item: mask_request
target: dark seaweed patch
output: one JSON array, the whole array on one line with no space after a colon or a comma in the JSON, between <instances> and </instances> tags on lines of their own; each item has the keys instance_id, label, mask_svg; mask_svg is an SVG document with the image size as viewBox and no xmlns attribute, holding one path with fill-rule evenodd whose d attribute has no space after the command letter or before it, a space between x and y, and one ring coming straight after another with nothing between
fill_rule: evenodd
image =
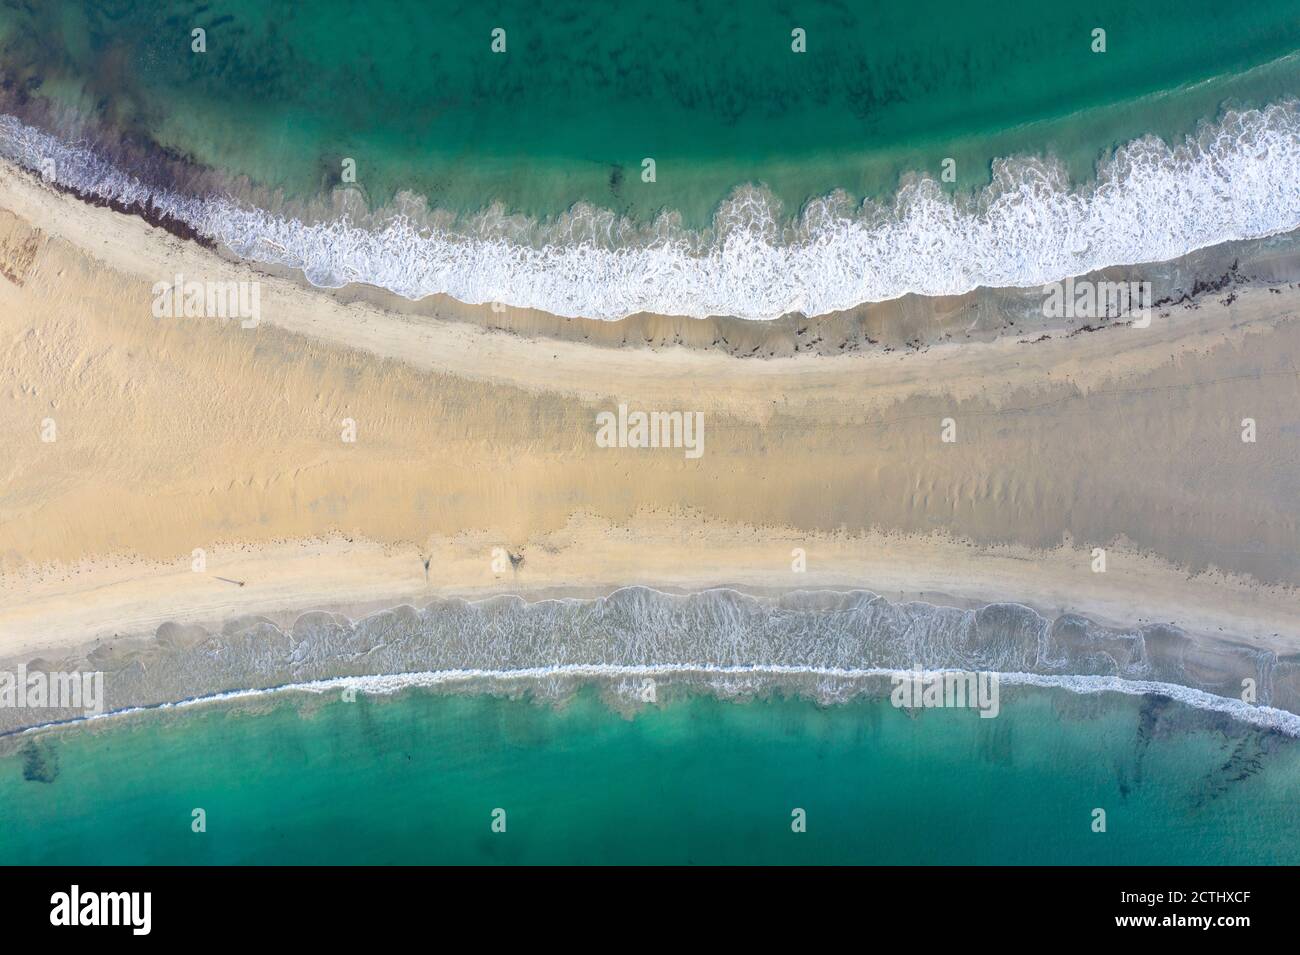
<instances>
[{"instance_id":1,"label":"dark seaweed patch","mask_svg":"<svg viewBox=\"0 0 1300 955\"><path fill-rule=\"evenodd\" d=\"M1232 742L1224 762L1205 777L1202 793L1194 805L1198 808L1220 797L1236 784L1244 782L1264 769L1264 757L1270 750L1268 734L1249 732Z\"/></svg>"},{"instance_id":2,"label":"dark seaweed patch","mask_svg":"<svg viewBox=\"0 0 1300 955\"><path fill-rule=\"evenodd\" d=\"M1134 757L1134 768L1133 785L1140 785L1142 781L1143 759L1152 741L1155 737L1161 720L1166 711L1174 702L1170 696L1159 694L1152 694L1143 697L1139 714Z\"/></svg>"},{"instance_id":3,"label":"dark seaweed patch","mask_svg":"<svg viewBox=\"0 0 1300 955\"><path fill-rule=\"evenodd\" d=\"M34 782L51 783L57 778L59 771L57 755L53 750L45 746L32 742L27 745L22 751L23 761L23 776L25 780Z\"/></svg>"}]
</instances>

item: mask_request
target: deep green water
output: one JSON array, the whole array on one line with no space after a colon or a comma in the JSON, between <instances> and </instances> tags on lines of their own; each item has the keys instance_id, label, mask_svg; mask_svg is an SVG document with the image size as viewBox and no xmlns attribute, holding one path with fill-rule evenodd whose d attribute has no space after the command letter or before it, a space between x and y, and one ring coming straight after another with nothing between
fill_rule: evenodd
<instances>
[{"instance_id":1,"label":"deep green water","mask_svg":"<svg viewBox=\"0 0 1300 955\"><path fill-rule=\"evenodd\" d=\"M434 206L465 212L497 200L529 214L555 214L584 199L643 219L667 206L699 225L736 184L761 181L791 209L838 186L856 195L888 195L904 170L938 173L944 156L957 159L958 189L986 183L992 157L1053 151L1081 178L1113 146L1146 133L1178 137L1228 103L1253 105L1300 93L1300 68L1281 58L1300 50L1300 23L1294 0L1043 3L1039 0L915 0L909 3L689 3L655 0L458 3L424 0L358 4L347 1L206 0L202 3L81 0L5 6L0 13L1 60L12 89L26 89L296 199L311 198L338 182L343 157L356 159L359 183L376 205L404 188L428 196ZM491 53L492 28L506 29L507 53ZM191 29L206 29L207 53L191 52ZM791 52L791 29L807 32L807 53ZM657 183L641 182L641 160L657 161ZM1093 54L1091 30L1107 30L1107 52Z\"/></svg>"},{"instance_id":2,"label":"deep green water","mask_svg":"<svg viewBox=\"0 0 1300 955\"><path fill-rule=\"evenodd\" d=\"M1004 689L1002 715L986 721L969 710L928 710L913 719L884 700L826 707L787 698L735 704L697 695L621 717L588 691L561 707L482 696L445 696L416 691L385 699L320 702L303 711L287 697L255 714L226 706L147 714L96 728L47 733L0 762L0 863L760 863L1300 863L1300 746L1253 730L1189 729L1182 706L1114 695L1085 698L1060 691ZM792 809L807 810L807 832L791 832ZM207 832L191 832L192 809L206 809ZM1107 832L1091 832L1093 809L1107 810ZM495 808L506 810L506 832L490 831Z\"/></svg>"}]
</instances>

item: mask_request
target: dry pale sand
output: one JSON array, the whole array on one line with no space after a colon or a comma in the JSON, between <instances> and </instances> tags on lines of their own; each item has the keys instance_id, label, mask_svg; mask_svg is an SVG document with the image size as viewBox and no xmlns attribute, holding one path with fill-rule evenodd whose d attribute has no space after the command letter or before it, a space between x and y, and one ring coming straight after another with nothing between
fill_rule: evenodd
<instances>
[{"instance_id":1,"label":"dry pale sand","mask_svg":"<svg viewBox=\"0 0 1300 955\"><path fill-rule=\"evenodd\" d=\"M1112 624L1169 621L1198 634L1229 634L1287 653L1300 649L1300 368L1300 291L1257 287L1157 316L1149 329L1118 326L1029 344L1020 335L906 351L743 359L705 348L630 348L494 331L480 323L433 321L252 269L108 209L89 207L5 166L0 190L0 656L16 656L149 629L168 619L214 623L238 613L373 607L438 595L592 593L635 582L667 589L849 587L961 605L1013 599L1047 612L1072 610ZM705 455L689 461L680 450L599 449L595 441L595 414L617 406L705 413ZM154 319L150 287L179 273L192 280L260 280L262 324L252 329L217 319ZM940 442L942 418L956 420L957 442ZM1107 548L1107 572L1092 572L1093 547ZM1257 421L1258 441L1241 441L1241 420ZM793 549L807 551L807 571L792 571ZM345 418L356 421L357 441L341 440ZM190 568L195 548L207 555L202 572ZM45 419L54 421L56 441L42 441Z\"/></svg>"}]
</instances>

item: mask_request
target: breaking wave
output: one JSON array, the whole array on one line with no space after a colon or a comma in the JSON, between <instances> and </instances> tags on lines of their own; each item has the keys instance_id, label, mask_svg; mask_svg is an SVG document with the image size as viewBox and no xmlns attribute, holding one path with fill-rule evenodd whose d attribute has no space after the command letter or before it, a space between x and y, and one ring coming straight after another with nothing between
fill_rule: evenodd
<instances>
[{"instance_id":1,"label":"breaking wave","mask_svg":"<svg viewBox=\"0 0 1300 955\"><path fill-rule=\"evenodd\" d=\"M628 686L625 681L687 677L688 685L703 686L723 696L757 692L792 679L813 679L823 691L835 688L839 702L868 690L862 682L874 678L890 678L901 671L882 668L839 670L776 666L720 667L667 664L640 666L557 666L511 670L444 670L361 677L342 677L256 689L236 690L150 706L127 707L85 717L40 724L9 732L24 734L77 722L122 717L158 710L184 709L196 706L254 699L293 692L319 694L347 691L382 696L417 688L455 688L463 685L489 692L503 692L521 684L530 691L549 690L553 696L569 692L577 685L597 681L620 681L615 688L636 693L644 686ZM1224 714L1247 725L1300 739L1300 715L1267 706L1255 706L1176 684L1093 676L1047 676L1039 674L1000 673L1000 685L1063 689L1080 694L1118 693L1133 696L1160 695L1202 711Z\"/></svg>"},{"instance_id":2,"label":"breaking wave","mask_svg":"<svg viewBox=\"0 0 1300 955\"><path fill-rule=\"evenodd\" d=\"M1051 619L1014 602L961 610L920 602L894 603L868 591L800 591L764 598L722 588L679 596L642 587L627 587L601 598L526 601L519 597L437 600L420 610L406 605L355 620L325 611L302 614L288 630L262 617L230 622L219 631L171 623L104 674L107 710L122 712L290 691L321 692L348 687L370 693L391 693L410 687L444 687L471 692L526 692L542 698L561 698L593 682L633 703L645 677L733 698L777 688L831 704L889 687L888 675L914 668L1002 673L1002 683L1062 688L1078 693L1156 694L1295 737L1300 734L1300 664L1235 642L1194 639L1169 624L1115 630L1071 613ZM1258 706L1239 699L1245 678L1256 686ZM47 713L47 718L75 719L81 715ZM86 662L79 667L101 669L106 661Z\"/></svg>"},{"instance_id":3,"label":"breaking wave","mask_svg":"<svg viewBox=\"0 0 1300 955\"><path fill-rule=\"evenodd\" d=\"M399 202L402 212L328 216L317 222L275 214L228 196L191 196L146 184L83 144L63 142L12 117L0 117L0 154L77 192L170 216L248 259L298 269L316 286L370 283L415 300L438 292L471 304L496 302L569 316L616 320L639 312L696 317L722 315L769 320L790 312L819 315L915 293L934 296L964 293L978 287L1030 287L1111 266L1166 261L1226 241L1259 238L1300 228L1300 101L1287 100L1259 110L1230 111L1173 146L1152 135L1123 145L1099 164L1095 181L1073 189L1059 162L1021 157L996 161L991 183L973 196L949 198L931 177L908 177L890 204L856 203L841 193L809 201L793 221L782 217L779 203L762 187L743 186L718 208L710 229L688 230L672 212L644 225L582 203L554 220L540 222L490 209L462 221L425 209L418 199Z\"/></svg>"}]
</instances>

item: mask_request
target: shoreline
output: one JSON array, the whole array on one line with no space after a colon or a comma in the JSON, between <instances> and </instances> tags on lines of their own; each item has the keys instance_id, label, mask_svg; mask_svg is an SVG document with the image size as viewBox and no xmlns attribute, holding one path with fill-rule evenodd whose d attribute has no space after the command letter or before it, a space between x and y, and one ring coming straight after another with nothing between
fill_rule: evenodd
<instances>
[{"instance_id":1,"label":"shoreline","mask_svg":"<svg viewBox=\"0 0 1300 955\"><path fill-rule=\"evenodd\" d=\"M904 177L892 203L856 205L841 193L807 200L793 225L780 226L776 200L760 185L739 185L716 211L713 227L700 231L676 229L671 218L637 226L600 207L580 203L546 227L555 239L520 237L523 221L491 209L459 226L415 196L400 197L387 219L364 210L360 192L341 187L331 196L334 218L290 217L280 197L251 203L201 188L215 173L198 167L180 177L200 188L150 186L81 145L71 145L11 115L0 117L5 157L31 170L41 165L57 186L87 200L134 211L184 237L227 245L249 262L291 266L318 288L371 285L414 301L451 296L500 312L504 306L555 319L653 322L655 311L678 323L729 314L764 322L800 315L854 317L878 304L977 297L987 288L1023 291L1084 274L1138 274L1160 278L1157 300L1179 299L1178 288L1165 289L1161 267L1223 245L1265 243L1300 229L1300 206L1288 190L1250 195L1249 183L1271 183L1281 177L1258 163L1282 164L1300 118L1300 100L1286 97L1259 109L1231 110L1176 144L1149 137L1122 144L1098 166L1094 184L1076 190L1057 161L998 159L991 184L970 197L951 199L930 176ZM1153 177L1176 175L1182 187L1173 195L1203 205L1170 218L1193 230L1185 235L1165 234L1126 214ZM1026 222L1043 223L1049 234L1075 236L1066 248L1031 233L1015 238ZM918 234L927 236L928 252L899 272L899 261L918 258ZM182 159L164 152L159 161L173 166ZM1235 210L1253 209L1249 223ZM611 299L591 298L597 286ZM969 262L962 250L980 250ZM860 329L868 345L880 342Z\"/></svg>"},{"instance_id":2,"label":"shoreline","mask_svg":"<svg viewBox=\"0 0 1300 955\"><path fill-rule=\"evenodd\" d=\"M1248 316L1264 310L1288 321L1300 315L1300 229L1290 235L1202 250L1172 263L1149 328L1167 337L1115 341L1108 337L1132 332L1128 322L1042 318L1040 290L984 289L963 296L924 298L916 295L817 318L795 315L765 323L732 318L695 319L646 314L618 321L569 319L528 309L468 305L438 294L416 302L374 286L352 285L334 290L313 285L297 270L246 261L222 246L212 251L104 204L88 204L0 158L0 210L17 219L9 246L57 238L83 251L120 281L138 282L141 296L160 276L203 275L214 281L260 282L263 323L321 342L423 369L539 391L557 390L585 398L604 398L624 390L607 383L631 380L642 393L666 377L680 394L683 382L703 376L716 383L728 410L747 418L771 416L770 391L781 390L783 402L816 400L832 378L863 374L887 400L901 382L918 388L919 356L944 373L943 391L963 398L989 390L988 374L971 372L977 364L1004 373L1030 361L1046 376L1061 367L1065 380L1087 389L1098 377L1077 374L1088 365L1104 374L1116 343L1130 354L1168 343L1192 350L1241 331L1252 322L1223 322L1218 305ZM1137 272L1115 268L1089 275L1128 282ZM602 388L582 386L593 361L600 362ZM1256 256L1240 264L1245 247ZM537 364L549 348L552 363ZM814 342L798 343L812 329ZM654 398L667 399L667 387Z\"/></svg>"},{"instance_id":3,"label":"shoreline","mask_svg":"<svg viewBox=\"0 0 1300 955\"><path fill-rule=\"evenodd\" d=\"M752 699L766 692L787 692L796 697L808 696L806 688L778 683L781 676L852 682L892 676L911 671L883 669L843 670L777 667L760 664L746 667L665 664L646 665L554 667L515 671L429 671L354 677L344 676L302 683L224 691L216 694L136 706L9 729L0 730L0 756L24 737L123 719L131 716L228 703L248 702L295 693L323 694L341 689L387 698L412 689L437 689L455 692L454 684L479 682L478 692L504 693L515 683L570 678L576 682L567 691L571 694L592 686L600 692L619 692L610 681L637 678L707 677L724 681L729 678L770 679L772 683L758 686L747 682L743 694ZM1000 685L1066 691L1085 696L1115 693L1127 695L1165 697L1198 712L1224 714L1238 724L1300 740L1300 714L1263 705L1252 705L1178 684L1105 677L1022 673L996 673ZM708 688L689 682L682 686L668 683L674 692L726 694L725 683ZM842 704L875 691L860 684L828 705ZM552 686L543 700L558 703L565 699ZM624 696L618 699L624 709L643 705ZM926 675L968 671L934 668L923 671Z\"/></svg>"},{"instance_id":4,"label":"shoreline","mask_svg":"<svg viewBox=\"0 0 1300 955\"><path fill-rule=\"evenodd\" d=\"M558 702L587 685L625 697L632 677L665 680L664 688L746 697L769 689L811 696L824 706L879 691L878 678L906 672L993 672L1010 684L1066 689L1084 695L1107 692L1169 697L1196 709L1224 713L1240 722L1300 737L1300 667L1278 657L1286 648L1274 642L1269 650L1224 637L1199 638L1164 623L1112 630L1071 612L1050 621L1023 604L1000 602L961 612L918 601L896 603L869 591L798 588L756 597L733 588L710 588L676 595L636 585L620 587L592 600L570 596L526 599L503 592L475 599L437 598L422 609L392 605L355 619L320 610L301 613L287 629L262 616L226 620L219 631L169 621L151 637L89 647L82 658L35 659L28 670L70 666L75 673L102 667L110 699L106 710L77 714L62 710L45 721L13 720L0 710L0 737L154 710L258 698L287 691L356 691L385 696L412 687L499 693L521 688L539 699ZM633 610L675 630L688 623L690 640L701 659L677 660L682 651L650 633L634 638L635 656L649 652L656 662L614 663L572 661L539 647L495 650L505 666L474 662L478 651L441 649L437 622L466 618L454 626L526 634L541 620L559 645L582 637L566 628L595 614L625 621ZM740 652L733 639L755 640L755 649L773 639L761 632L774 626L780 629L827 628L822 640L842 631L864 641L862 665L819 657L805 662L719 663L716 655ZM940 633L960 620L970 630L967 641L984 629L996 647L1004 627L1030 641L1024 647L1040 670L1003 669L1017 656L987 657L985 648L930 645L922 631L938 625ZM1259 702L1225 694L1244 674L1259 684ZM921 646L888 650L900 627L922 630ZM261 646L249 671L220 661L243 658L249 639ZM735 637L707 632L734 613L743 618ZM1093 667L1099 651L1119 673L1074 672L1079 662ZM385 660L398 660L433 667L389 672ZM869 664L882 651L895 662ZM522 651L549 662L529 663ZM978 624L988 614L999 622Z\"/></svg>"}]
</instances>

